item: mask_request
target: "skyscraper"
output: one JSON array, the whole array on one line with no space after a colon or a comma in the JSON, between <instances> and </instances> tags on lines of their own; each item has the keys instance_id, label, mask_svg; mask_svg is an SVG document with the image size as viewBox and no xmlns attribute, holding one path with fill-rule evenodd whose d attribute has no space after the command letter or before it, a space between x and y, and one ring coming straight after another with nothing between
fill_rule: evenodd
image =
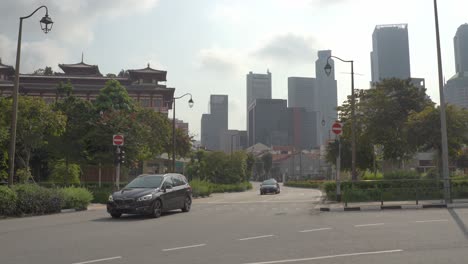
<instances>
[{"instance_id":1,"label":"skyscraper","mask_svg":"<svg viewBox=\"0 0 468 264\"><path fill-rule=\"evenodd\" d=\"M468 24L462 24L458 29L454 38L455 61L456 67L456 73L468 72Z\"/></svg>"},{"instance_id":2,"label":"skyscraper","mask_svg":"<svg viewBox=\"0 0 468 264\"><path fill-rule=\"evenodd\" d=\"M280 99L257 99L249 106L248 119L248 133L249 147L259 143L270 146L284 146L289 144L289 135L288 130L289 126L288 122L287 101Z\"/></svg>"},{"instance_id":3,"label":"skyscraper","mask_svg":"<svg viewBox=\"0 0 468 264\"><path fill-rule=\"evenodd\" d=\"M291 122L289 134L291 143L296 149L301 150L307 149L309 150L318 146L320 129L319 123L317 122L320 110L320 106L318 102L318 86L315 78L297 77L288 77L288 94L289 120Z\"/></svg>"},{"instance_id":4,"label":"skyscraper","mask_svg":"<svg viewBox=\"0 0 468 264\"><path fill-rule=\"evenodd\" d=\"M297 77L288 77L288 107L300 107L305 108L310 111L318 111L319 107L317 101L317 95L318 95L316 82L315 78Z\"/></svg>"},{"instance_id":5,"label":"skyscraper","mask_svg":"<svg viewBox=\"0 0 468 264\"><path fill-rule=\"evenodd\" d=\"M221 150L221 138L222 136L228 128L228 95L210 95L209 114L203 114L201 121L201 144L205 147L210 150Z\"/></svg>"},{"instance_id":6,"label":"skyscraper","mask_svg":"<svg viewBox=\"0 0 468 264\"><path fill-rule=\"evenodd\" d=\"M407 79L411 77L410 64L409 42L408 35L408 28L407 24L394 24L392 25L380 25L376 26L372 36L373 42L373 50L371 54L372 83L378 82L384 79L394 78L403 79Z\"/></svg>"},{"instance_id":7,"label":"skyscraper","mask_svg":"<svg viewBox=\"0 0 468 264\"><path fill-rule=\"evenodd\" d=\"M318 115L317 122L317 127L320 127L318 135L319 139L319 144L326 144L328 139L332 138L332 133L330 133L332 124L337 120L338 116L337 108L338 104L337 89L337 82L335 79L335 68L333 59L327 60L332 54L331 50L322 50L318 52L318 58L316 62L316 75ZM332 67L332 70L329 76L325 73L324 68L328 61Z\"/></svg>"},{"instance_id":8,"label":"skyscraper","mask_svg":"<svg viewBox=\"0 0 468 264\"><path fill-rule=\"evenodd\" d=\"M258 74L251 72L246 76L247 99L246 106L247 112L250 105L257 99L272 99L272 78L271 74L268 70L266 74Z\"/></svg>"},{"instance_id":9,"label":"skyscraper","mask_svg":"<svg viewBox=\"0 0 468 264\"><path fill-rule=\"evenodd\" d=\"M445 86L446 102L452 104L459 106L459 107L468 108L468 24L464 24L459 27L454 38L455 59L455 63L456 73L452 78L448 80Z\"/></svg>"}]
</instances>

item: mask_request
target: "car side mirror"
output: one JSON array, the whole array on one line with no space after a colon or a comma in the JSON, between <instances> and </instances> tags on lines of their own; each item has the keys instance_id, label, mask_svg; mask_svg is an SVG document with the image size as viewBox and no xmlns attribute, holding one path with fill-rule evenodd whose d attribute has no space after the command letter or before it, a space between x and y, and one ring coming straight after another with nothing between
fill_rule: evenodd
<instances>
[{"instance_id":1,"label":"car side mirror","mask_svg":"<svg viewBox=\"0 0 468 264\"><path fill-rule=\"evenodd\" d=\"M171 190L172 189L172 185L167 185L163 187L163 191L166 192L167 190Z\"/></svg>"}]
</instances>

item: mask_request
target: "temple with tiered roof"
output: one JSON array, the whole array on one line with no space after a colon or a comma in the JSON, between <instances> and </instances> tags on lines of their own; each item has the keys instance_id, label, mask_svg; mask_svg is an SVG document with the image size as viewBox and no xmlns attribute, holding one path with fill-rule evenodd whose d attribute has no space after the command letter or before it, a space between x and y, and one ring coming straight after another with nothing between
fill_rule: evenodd
<instances>
[{"instance_id":1,"label":"temple with tiered roof","mask_svg":"<svg viewBox=\"0 0 468 264\"><path fill-rule=\"evenodd\" d=\"M40 97L49 103L55 102L59 96L57 88L60 82L65 82L70 81L74 88L73 95L91 101L95 100L99 93L107 81L113 79L118 80L127 90L129 96L142 106L163 113L167 114L169 109L173 106L169 103L173 97L175 89L167 87L165 83L166 81L167 72L151 68L149 64L144 69L133 69L127 70L125 74L117 76L103 76L100 72L98 66L86 64L82 61L74 64L59 64L58 66L64 73L58 72L51 75L27 74L20 74L19 79L19 93L22 95ZM13 67L2 63L0 58L0 96L9 96L12 94L15 71Z\"/></svg>"}]
</instances>

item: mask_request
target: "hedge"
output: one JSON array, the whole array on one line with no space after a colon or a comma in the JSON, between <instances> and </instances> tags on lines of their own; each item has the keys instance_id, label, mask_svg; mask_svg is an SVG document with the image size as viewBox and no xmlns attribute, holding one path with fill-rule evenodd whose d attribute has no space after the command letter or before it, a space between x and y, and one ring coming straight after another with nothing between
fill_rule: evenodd
<instances>
[{"instance_id":1,"label":"hedge","mask_svg":"<svg viewBox=\"0 0 468 264\"><path fill-rule=\"evenodd\" d=\"M18 215L27 215L31 214L38 215L60 212L63 201L63 197L61 193L58 189L48 189L35 184L22 184L20 185L15 185L13 188L17 195L17 200L15 214Z\"/></svg>"},{"instance_id":2,"label":"hedge","mask_svg":"<svg viewBox=\"0 0 468 264\"><path fill-rule=\"evenodd\" d=\"M288 181L283 184L286 186L291 187L310 188L318 189L319 187L320 189L324 182L325 181L318 181L307 180L303 181Z\"/></svg>"},{"instance_id":3,"label":"hedge","mask_svg":"<svg viewBox=\"0 0 468 264\"><path fill-rule=\"evenodd\" d=\"M84 188L72 187L67 187L62 189L61 188L61 193L63 196L63 204L62 208L65 209L70 209L85 210L89 204L93 199L93 196L90 191Z\"/></svg>"},{"instance_id":4,"label":"hedge","mask_svg":"<svg viewBox=\"0 0 468 264\"><path fill-rule=\"evenodd\" d=\"M243 183L235 184L216 184L212 183L210 184L212 193L216 193L233 192L243 192L247 190L249 190L253 188L251 183L249 182L241 182Z\"/></svg>"},{"instance_id":5,"label":"hedge","mask_svg":"<svg viewBox=\"0 0 468 264\"><path fill-rule=\"evenodd\" d=\"M212 192L210 183L206 181L194 180L193 179L190 183L191 188L192 186L192 191L193 197L205 197L209 196Z\"/></svg>"},{"instance_id":6,"label":"hedge","mask_svg":"<svg viewBox=\"0 0 468 264\"><path fill-rule=\"evenodd\" d=\"M342 182L341 186L343 201L352 202L377 201L391 201L416 200L432 200L443 199L443 180L383 180L381 181L370 181L348 182ZM463 198L468 198L468 180L451 180L452 194L452 198L456 199ZM323 187L329 200L336 200L336 182L326 182Z\"/></svg>"},{"instance_id":7,"label":"hedge","mask_svg":"<svg viewBox=\"0 0 468 264\"><path fill-rule=\"evenodd\" d=\"M15 192L8 187L6 186L0 186L0 215L10 215L14 214L16 207L17 200L17 196Z\"/></svg>"}]
</instances>

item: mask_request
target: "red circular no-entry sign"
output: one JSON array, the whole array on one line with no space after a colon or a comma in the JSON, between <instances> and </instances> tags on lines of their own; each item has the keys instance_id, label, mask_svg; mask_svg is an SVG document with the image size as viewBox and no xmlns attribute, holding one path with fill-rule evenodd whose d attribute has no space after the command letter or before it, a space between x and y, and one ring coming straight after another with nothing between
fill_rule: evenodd
<instances>
[{"instance_id":1,"label":"red circular no-entry sign","mask_svg":"<svg viewBox=\"0 0 468 264\"><path fill-rule=\"evenodd\" d=\"M113 135L113 145L116 146L123 146L124 144L124 136L120 134L116 135Z\"/></svg>"},{"instance_id":2,"label":"red circular no-entry sign","mask_svg":"<svg viewBox=\"0 0 468 264\"><path fill-rule=\"evenodd\" d=\"M341 123L337 122L335 122L332 126L332 132L337 135L341 135L342 131L342 127Z\"/></svg>"}]
</instances>

